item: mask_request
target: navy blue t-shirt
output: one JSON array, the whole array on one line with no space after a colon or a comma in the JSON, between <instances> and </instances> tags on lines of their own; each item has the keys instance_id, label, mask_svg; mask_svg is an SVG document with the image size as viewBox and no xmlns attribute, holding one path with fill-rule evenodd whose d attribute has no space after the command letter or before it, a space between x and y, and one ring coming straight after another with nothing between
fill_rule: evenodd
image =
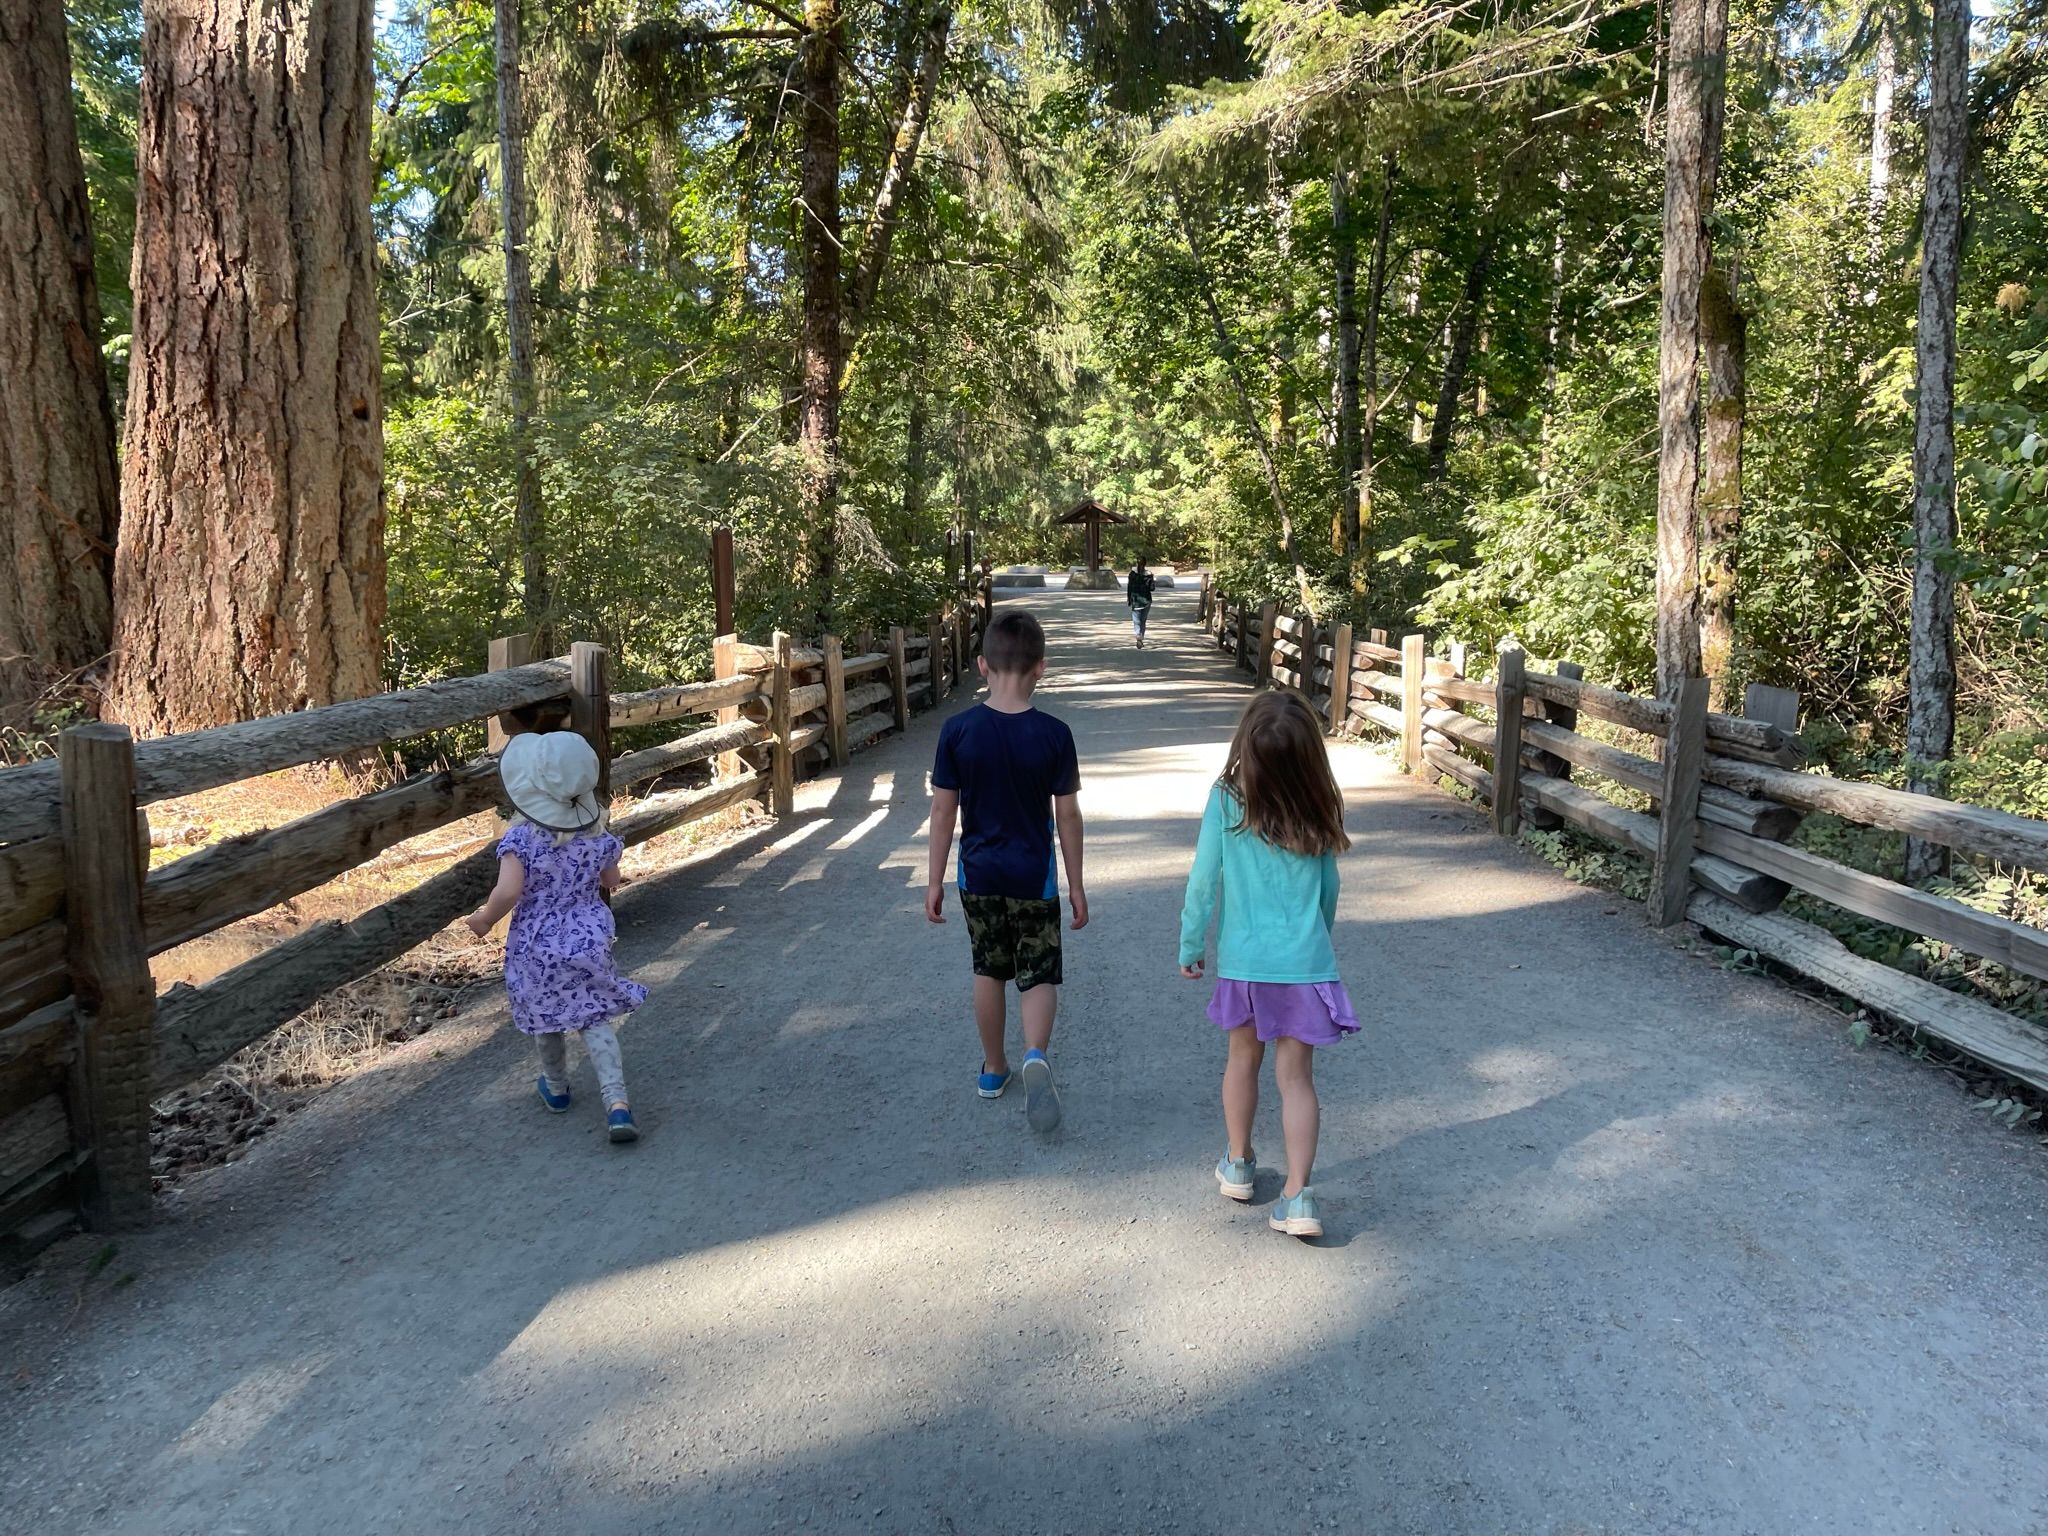
<instances>
[{"instance_id":1,"label":"navy blue t-shirt","mask_svg":"<svg viewBox=\"0 0 2048 1536\"><path fill-rule=\"evenodd\" d=\"M1072 733L1065 723L1034 708L1012 715L980 703L944 722L931 779L935 789L959 791L962 829L958 870L958 886L964 893L1031 899L1058 899L1052 799L1079 791L1078 761Z\"/></svg>"}]
</instances>

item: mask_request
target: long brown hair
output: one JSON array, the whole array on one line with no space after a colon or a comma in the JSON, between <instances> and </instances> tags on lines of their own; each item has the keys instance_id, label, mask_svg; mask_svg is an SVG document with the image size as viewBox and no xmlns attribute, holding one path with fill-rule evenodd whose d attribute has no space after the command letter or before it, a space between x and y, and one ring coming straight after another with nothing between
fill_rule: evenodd
<instances>
[{"instance_id":1,"label":"long brown hair","mask_svg":"<svg viewBox=\"0 0 2048 1536\"><path fill-rule=\"evenodd\" d=\"M1246 706L1233 736L1221 782L1243 809L1242 830L1250 830L1269 844L1313 858L1351 846L1343 826L1343 801L1328 760L1319 719L1297 693L1274 691L1259 694Z\"/></svg>"}]
</instances>

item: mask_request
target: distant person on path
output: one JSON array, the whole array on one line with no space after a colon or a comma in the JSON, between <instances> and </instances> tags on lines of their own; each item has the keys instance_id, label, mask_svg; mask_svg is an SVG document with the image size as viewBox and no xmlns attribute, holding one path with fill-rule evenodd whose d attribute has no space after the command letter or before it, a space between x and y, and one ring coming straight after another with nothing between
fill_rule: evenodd
<instances>
[{"instance_id":1,"label":"distant person on path","mask_svg":"<svg viewBox=\"0 0 2048 1536\"><path fill-rule=\"evenodd\" d=\"M642 1005L646 988L617 974L613 964L614 919L601 894L620 887L623 843L608 831L596 791L600 770L592 745L580 734L561 731L517 735L507 742L500 760L501 781L516 814L498 849L500 878L486 903L466 921L480 939L509 911L513 916L506 943L505 976L515 1026L536 1039L542 1071L536 1087L543 1106L559 1114L571 1106L566 1036L578 1034L601 1086L612 1142L632 1142L638 1135L627 1097L619 1042L610 1020Z\"/></svg>"},{"instance_id":2,"label":"distant person on path","mask_svg":"<svg viewBox=\"0 0 2048 1536\"><path fill-rule=\"evenodd\" d=\"M1331 937L1339 887L1336 854L1350 846L1343 825L1343 799L1331 771L1317 715L1293 692L1266 692L1255 697L1240 717L1222 776L1210 791L1184 903L1179 948L1181 975L1198 981L1203 975L1206 933L1219 901L1214 992L1206 1012L1229 1042L1222 1092L1228 1146L1214 1173L1225 1196L1244 1202L1253 1197L1256 1165L1251 1142L1265 1045L1277 1041L1276 1069L1288 1166L1282 1197L1268 1214L1271 1228L1300 1237L1320 1236L1323 1229L1310 1181L1319 1130L1319 1104L1313 1079L1313 1051L1360 1028L1337 968Z\"/></svg>"},{"instance_id":3,"label":"distant person on path","mask_svg":"<svg viewBox=\"0 0 2048 1536\"><path fill-rule=\"evenodd\" d=\"M1047 1057L1063 973L1055 827L1077 931L1090 920L1084 885L1078 763L1073 735L1065 723L1033 707L1031 698L1045 670L1045 637L1039 622L1021 610L1005 610L991 623L977 663L989 689L987 700L949 719L942 728L933 771L926 914L932 924L943 923L946 869L957 816L961 829L958 881L972 952L974 1009L983 1052L977 1092L986 1100L1000 1097L1012 1078L1006 1051L1006 982L1017 985L1026 1051L1022 1066L1028 1123L1046 1133L1058 1126L1062 1111Z\"/></svg>"},{"instance_id":4,"label":"distant person on path","mask_svg":"<svg viewBox=\"0 0 2048 1536\"><path fill-rule=\"evenodd\" d=\"M1140 557L1133 564L1126 579L1126 599L1131 611L1136 646L1139 650L1144 648L1148 619L1153 602L1156 579L1147 569L1144 559Z\"/></svg>"}]
</instances>

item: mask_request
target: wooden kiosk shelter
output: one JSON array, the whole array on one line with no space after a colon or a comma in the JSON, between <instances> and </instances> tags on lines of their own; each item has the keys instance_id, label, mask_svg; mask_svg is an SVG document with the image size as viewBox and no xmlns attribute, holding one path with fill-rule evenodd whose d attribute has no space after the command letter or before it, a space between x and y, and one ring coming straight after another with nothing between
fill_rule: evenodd
<instances>
[{"instance_id":1,"label":"wooden kiosk shelter","mask_svg":"<svg viewBox=\"0 0 2048 1536\"><path fill-rule=\"evenodd\" d=\"M1131 520L1128 516L1113 511L1091 497L1084 500L1059 520L1061 525L1080 525L1086 528L1086 569L1070 573L1068 584L1071 589L1113 589L1117 584L1114 571L1103 571L1101 564L1101 529L1104 523L1127 526Z\"/></svg>"}]
</instances>

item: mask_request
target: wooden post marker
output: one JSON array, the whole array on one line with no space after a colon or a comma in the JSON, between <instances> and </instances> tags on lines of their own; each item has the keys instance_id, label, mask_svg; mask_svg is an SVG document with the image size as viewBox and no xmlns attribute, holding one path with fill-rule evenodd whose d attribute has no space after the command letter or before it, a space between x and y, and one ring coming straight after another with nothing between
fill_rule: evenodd
<instances>
[{"instance_id":1,"label":"wooden post marker","mask_svg":"<svg viewBox=\"0 0 2048 1536\"><path fill-rule=\"evenodd\" d=\"M488 671L496 672L525 665L534 660L537 639L531 632L494 638L488 644ZM509 739L500 722L499 716L494 714L487 719L487 749L494 755L500 753Z\"/></svg>"},{"instance_id":2,"label":"wooden post marker","mask_svg":"<svg viewBox=\"0 0 2048 1536\"><path fill-rule=\"evenodd\" d=\"M714 641L714 679L725 680L738 676L737 655L737 637L731 634L719 634ZM743 761L738 751L719 754L716 763L716 776L721 779L736 777L743 771ZM741 717L740 705L720 707L716 717L720 726L738 722Z\"/></svg>"},{"instance_id":3,"label":"wooden post marker","mask_svg":"<svg viewBox=\"0 0 2048 1536\"><path fill-rule=\"evenodd\" d=\"M1663 782L1656 852L1648 896L1650 922L1658 928L1669 927L1683 919L1688 899L1702 769L1706 742L1706 720L1711 684L1705 677L1692 677L1682 683L1675 701L1670 732L1665 741Z\"/></svg>"},{"instance_id":4,"label":"wooden post marker","mask_svg":"<svg viewBox=\"0 0 2048 1536\"><path fill-rule=\"evenodd\" d=\"M927 655L931 705L936 709L943 701L945 694L945 634L941 614L936 610L929 616L927 632L928 640Z\"/></svg>"},{"instance_id":5,"label":"wooden post marker","mask_svg":"<svg viewBox=\"0 0 2048 1536\"><path fill-rule=\"evenodd\" d=\"M1575 731L1578 712L1576 708L1545 701L1537 706L1536 717L1567 731ZM1537 752L1531 768L1545 775L1569 781L1571 774L1571 764L1563 758L1547 752ZM1531 804L1525 812L1527 823L1538 830L1551 830L1564 825L1563 818L1545 807ZM1555 675L1577 681L1584 679L1584 667L1576 662L1560 661L1553 669Z\"/></svg>"},{"instance_id":6,"label":"wooden post marker","mask_svg":"<svg viewBox=\"0 0 2048 1536\"><path fill-rule=\"evenodd\" d=\"M1416 632L1404 636L1402 642L1402 698L1403 702L1401 748L1404 768L1411 774L1420 773L1423 761L1423 688L1425 679L1424 634Z\"/></svg>"},{"instance_id":7,"label":"wooden post marker","mask_svg":"<svg viewBox=\"0 0 2048 1536\"><path fill-rule=\"evenodd\" d=\"M1312 614L1305 610L1298 615L1296 638L1301 653L1296 690L1305 702L1313 704L1316 655L1318 641L1317 628Z\"/></svg>"},{"instance_id":8,"label":"wooden post marker","mask_svg":"<svg viewBox=\"0 0 2048 1536\"><path fill-rule=\"evenodd\" d=\"M776 630L771 639L773 657L769 708L769 725L773 739L771 743L771 810L776 817L785 817L793 813L794 765L791 750L792 720L791 638L785 631Z\"/></svg>"},{"instance_id":9,"label":"wooden post marker","mask_svg":"<svg viewBox=\"0 0 2048 1536\"><path fill-rule=\"evenodd\" d=\"M830 763L835 767L843 767L848 759L846 698L843 645L837 636L827 635L822 642L824 661L824 680L827 693L827 743Z\"/></svg>"},{"instance_id":10,"label":"wooden post marker","mask_svg":"<svg viewBox=\"0 0 2048 1536\"><path fill-rule=\"evenodd\" d=\"M1274 664L1274 649L1278 611L1277 602L1268 602L1262 605L1259 614L1259 644L1255 674L1257 686L1264 687L1271 684Z\"/></svg>"},{"instance_id":11,"label":"wooden post marker","mask_svg":"<svg viewBox=\"0 0 2048 1536\"><path fill-rule=\"evenodd\" d=\"M1496 831L1503 836L1513 836L1519 828L1522 725L1525 696L1525 654L1517 642L1504 642L1496 657L1496 704L1493 819Z\"/></svg>"},{"instance_id":12,"label":"wooden post marker","mask_svg":"<svg viewBox=\"0 0 2048 1536\"><path fill-rule=\"evenodd\" d=\"M600 806L609 808L611 759L609 657L604 647L590 642L576 642L571 649L571 727L590 743L597 756L599 768L597 793Z\"/></svg>"},{"instance_id":13,"label":"wooden post marker","mask_svg":"<svg viewBox=\"0 0 2048 1536\"><path fill-rule=\"evenodd\" d=\"M142 868L147 852L138 843L132 739L126 727L99 722L72 728L60 736L61 823L66 889L67 960L82 1048L72 1107L74 1142L92 1152L82 1179L86 1220L99 1231L146 1227L152 1216L149 1132L154 1059L155 987L149 970L141 913Z\"/></svg>"},{"instance_id":14,"label":"wooden post marker","mask_svg":"<svg viewBox=\"0 0 2048 1536\"><path fill-rule=\"evenodd\" d=\"M892 626L889 632L888 651L890 660L889 667L895 728L899 731L907 731L910 717L906 671L906 657L905 632L901 626Z\"/></svg>"},{"instance_id":15,"label":"wooden post marker","mask_svg":"<svg viewBox=\"0 0 2048 1536\"><path fill-rule=\"evenodd\" d=\"M1330 691L1327 713L1329 731L1333 734L1341 733L1346 724L1349 707L1350 679L1354 641L1352 627L1348 622L1339 625L1333 630Z\"/></svg>"},{"instance_id":16,"label":"wooden post marker","mask_svg":"<svg viewBox=\"0 0 2048 1536\"><path fill-rule=\"evenodd\" d=\"M714 636L734 633L736 584L732 533L730 527L715 527L712 533L712 579L714 602Z\"/></svg>"}]
</instances>

